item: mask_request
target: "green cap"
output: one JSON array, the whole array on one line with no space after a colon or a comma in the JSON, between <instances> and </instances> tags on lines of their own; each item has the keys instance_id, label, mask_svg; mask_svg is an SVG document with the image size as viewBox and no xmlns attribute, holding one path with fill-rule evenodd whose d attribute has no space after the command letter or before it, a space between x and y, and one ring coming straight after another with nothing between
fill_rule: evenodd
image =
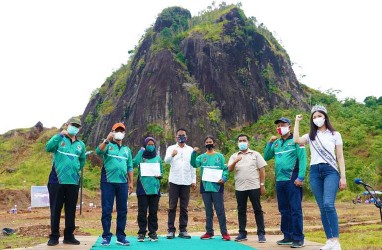
<instances>
[{"instance_id":1,"label":"green cap","mask_svg":"<svg viewBox=\"0 0 382 250\"><path fill-rule=\"evenodd\" d=\"M70 124L76 124L80 126L83 126L81 124L81 120L79 118L73 117L69 119L68 122Z\"/></svg>"}]
</instances>

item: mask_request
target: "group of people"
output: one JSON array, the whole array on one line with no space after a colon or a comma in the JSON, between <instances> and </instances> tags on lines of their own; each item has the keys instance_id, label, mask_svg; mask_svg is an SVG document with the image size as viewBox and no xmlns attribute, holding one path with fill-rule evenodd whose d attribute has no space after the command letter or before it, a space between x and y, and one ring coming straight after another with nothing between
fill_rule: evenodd
<instances>
[{"instance_id":1,"label":"group of people","mask_svg":"<svg viewBox=\"0 0 382 250\"><path fill-rule=\"evenodd\" d=\"M338 218L335 207L336 191L346 189L345 165L343 154L343 143L340 133L335 130L331 124L325 107L316 104L311 111L309 133L299 137L299 125L303 115L296 115L294 130L292 134L290 119L283 117L275 121L278 137L272 135L262 154L250 148L250 136L241 133L237 138L238 151L230 157L227 164L223 155L215 151L216 141L213 136L207 136L204 140L205 152L201 153L200 148L187 145L187 131L181 128L176 131L176 144L169 146L166 151L164 162L170 164L168 193L169 198L167 239L173 239L176 235L175 219L178 202L180 207L178 237L190 239L191 237L187 231L188 217L188 207L191 189L196 190L196 168L200 168L200 190L205 208L206 223L205 227L206 231L200 238L205 240L214 238L213 216L215 211L218 218L222 239L227 241L231 239L227 229L224 202L224 184L227 180L230 172L234 172L235 190L238 213L239 231L235 241L247 240L247 201L251 202L257 227L258 243L266 242L264 217L260 200L261 195L265 195L265 172L266 162L274 157L275 165L276 188L278 207L281 217L280 228L284 238L276 242L280 245L289 245L293 248L304 247L302 199L307 160L305 144L309 144L311 153L310 166L310 185L320 210L322 223L328 241L321 249L340 249ZM164 174L162 161L157 152L156 140L152 137L145 138L143 146L133 159L130 148L122 144L126 130L124 123L115 123L107 137L96 147L96 153L102 157L103 161L101 176L101 190L103 239L101 245L110 245L111 237L111 221L114 199L116 203L117 216L116 231L117 244L129 245L125 232L127 212L127 199L133 188L133 168L138 168L136 191L138 202L138 242L145 241L147 234L150 241L157 241L158 219L157 214L160 196L160 181ZM74 236L76 203L78 195L79 172L86 163L85 144L76 136L81 126L80 119L72 118L67 122L67 128L51 138L46 145L46 150L54 154L52 168L48 185L51 215L51 232L47 245L52 246L59 244L59 227L61 210L65 203L65 217L64 244L81 244Z\"/></svg>"}]
</instances>

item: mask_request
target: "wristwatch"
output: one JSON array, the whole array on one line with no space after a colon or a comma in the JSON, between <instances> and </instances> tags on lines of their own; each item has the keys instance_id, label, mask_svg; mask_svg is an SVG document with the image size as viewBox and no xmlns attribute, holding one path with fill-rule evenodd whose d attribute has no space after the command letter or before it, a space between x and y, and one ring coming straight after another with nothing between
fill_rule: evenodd
<instances>
[{"instance_id":1,"label":"wristwatch","mask_svg":"<svg viewBox=\"0 0 382 250\"><path fill-rule=\"evenodd\" d=\"M109 144L109 141L106 139L104 139L103 142L105 144Z\"/></svg>"},{"instance_id":2,"label":"wristwatch","mask_svg":"<svg viewBox=\"0 0 382 250\"><path fill-rule=\"evenodd\" d=\"M264 183L260 183L261 187L262 186L266 185Z\"/></svg>"}]
</instances>

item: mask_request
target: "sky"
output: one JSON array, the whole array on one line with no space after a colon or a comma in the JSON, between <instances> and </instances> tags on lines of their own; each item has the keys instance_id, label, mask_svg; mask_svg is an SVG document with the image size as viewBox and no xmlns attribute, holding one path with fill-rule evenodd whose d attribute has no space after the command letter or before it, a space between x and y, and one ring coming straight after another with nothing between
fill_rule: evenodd
<instances>
[{"instance_id":1,"label":"sky","mask_svg":"<svg viewBox=\"0 0 382 250\"><path fill-rule=\"evenodd\" d=\"M0 135L12 129L33 127L40 120L45 127L59 127L71 117L83 114L92 92L103 84L105 79L129 59L128 51L134 49L147 28L153 25L159 13L166 7L177 6L189 9L193 17L210 5L213 1L197 0L141 0L137 1L119 0L32 0L0 0ZM339 90L337 97L341 100L348 98L353 98L362 103L366 96L382 97L382 87L380 73L382 55L381 16L382 1L376 0L359 1L351 0L324 0L318 1L296 0L253 0L231 1L226 0L227 4L241 2L246 17L253 16L271 31L288 53L297 77L305 85L322 91ZM215 1L217 6L222 1Z\"/></svg>"}]
</instances>

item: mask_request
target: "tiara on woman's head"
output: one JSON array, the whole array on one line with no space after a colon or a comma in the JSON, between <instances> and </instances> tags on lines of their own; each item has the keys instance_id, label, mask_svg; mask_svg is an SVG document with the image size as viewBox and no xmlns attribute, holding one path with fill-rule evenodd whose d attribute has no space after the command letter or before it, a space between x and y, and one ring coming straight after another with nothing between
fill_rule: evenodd
<instances>
[{"instance_id":1,"label":"tiara on woman's head","mask_svg":"<svg viewBox=\"0 0 382 250\"><path fill-rule=\"evenodd\" d=\"M316 105L314 106L313 106L311 110L311 114L312 114L317 111L321 111L325 113L326 115L327 113L327 111L325 107L321 105Z\"/></svg>"}]
</instances>

